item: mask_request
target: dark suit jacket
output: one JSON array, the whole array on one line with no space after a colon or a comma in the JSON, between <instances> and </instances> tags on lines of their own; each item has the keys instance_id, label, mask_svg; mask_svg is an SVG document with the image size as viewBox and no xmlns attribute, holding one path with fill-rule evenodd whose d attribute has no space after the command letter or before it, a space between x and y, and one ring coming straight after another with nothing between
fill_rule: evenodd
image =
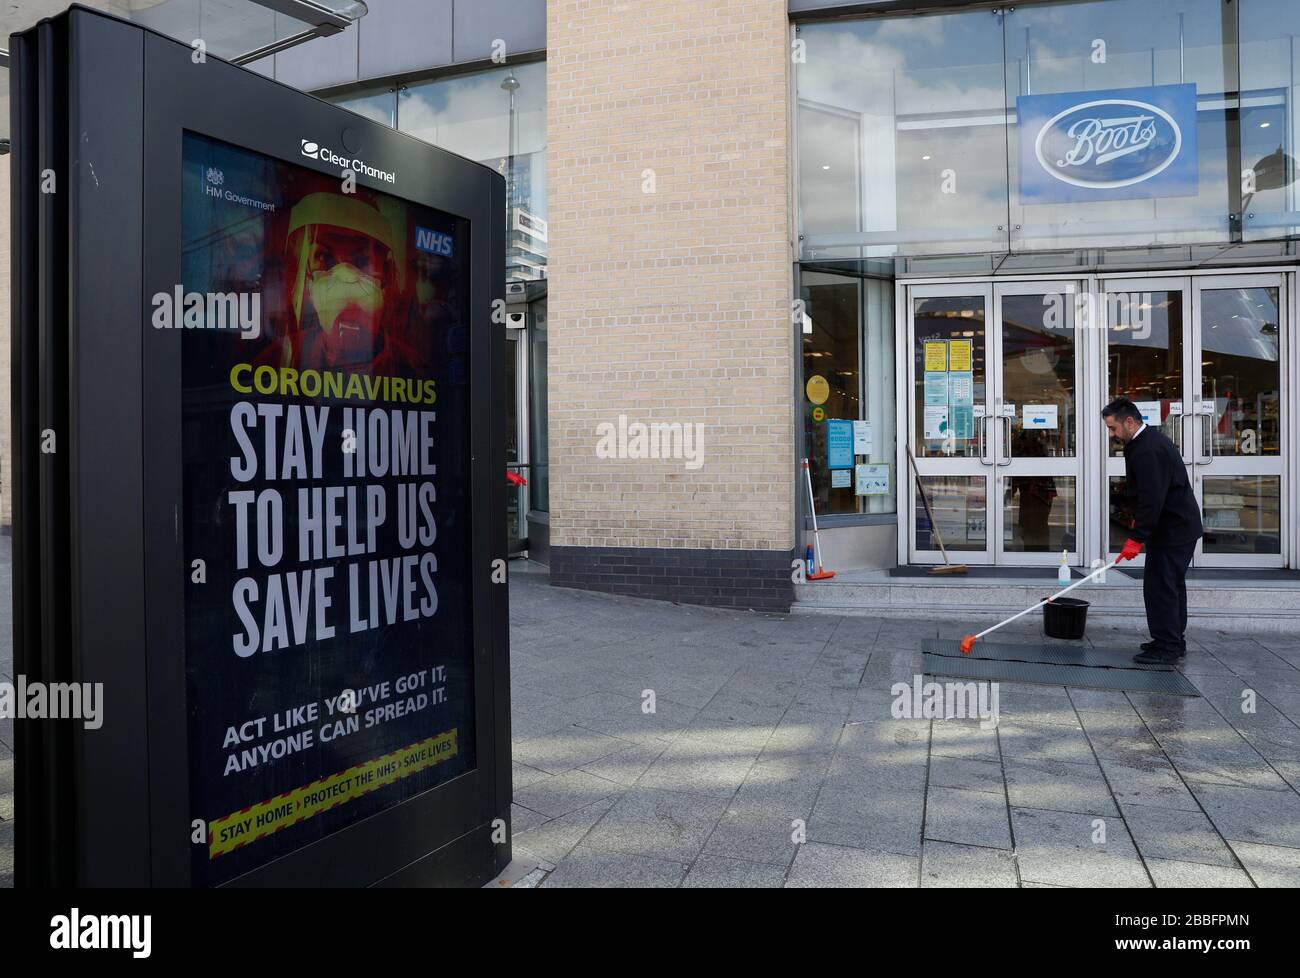
<instances>
[{"instance_id":1,"label":"dark suit jacket","mask_svg":"<svg viewBox=\"0 0 1300 978\"><path fill-rule=\"evenodd\" d=\"M1203 531L1199 507L1193 493L1180 452L1168 438L1149 425L1141 434L1125 445L1126 483L1134 519L1131 538L1148 546L1175 546L1188 544L1198 539Z\"/></svg>"}]
</instances>

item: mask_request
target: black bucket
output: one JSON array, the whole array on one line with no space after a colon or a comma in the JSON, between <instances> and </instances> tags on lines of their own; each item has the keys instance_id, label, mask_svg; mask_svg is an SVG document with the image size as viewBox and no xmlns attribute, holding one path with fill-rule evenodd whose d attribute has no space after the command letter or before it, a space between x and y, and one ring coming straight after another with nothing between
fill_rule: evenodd
<instances>
[{"instance_id":1,"label":"black bucket","mask_svg":"<svg viewBox=\"0 0 1300 978\"><path fill-rule=\"evenodd\" d=\"M1044 607L1044 629L1047 636L1058 639L1071 640L1081 639L1084 635L1089 601L1065 597L1050 600Z\"/></svg>"}]
</instances>

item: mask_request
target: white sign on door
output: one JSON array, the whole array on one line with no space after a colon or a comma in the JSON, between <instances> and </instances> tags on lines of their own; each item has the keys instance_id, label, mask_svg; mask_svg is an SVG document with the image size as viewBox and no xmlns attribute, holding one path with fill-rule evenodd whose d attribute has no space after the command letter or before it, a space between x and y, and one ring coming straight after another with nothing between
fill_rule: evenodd
<instances>
[{"instance_id":1,"label":"white sign on door","mask_svg":"<svg viewBox=\"0 0 1300 978\"><path fill-rule=\"evenodd\" d=\"M1046 405L1039 405L1025 404L1022 409L1023 429L1053 430L1058 428L1058 405L1054 404Z\"/></svg>"}]
</instances>

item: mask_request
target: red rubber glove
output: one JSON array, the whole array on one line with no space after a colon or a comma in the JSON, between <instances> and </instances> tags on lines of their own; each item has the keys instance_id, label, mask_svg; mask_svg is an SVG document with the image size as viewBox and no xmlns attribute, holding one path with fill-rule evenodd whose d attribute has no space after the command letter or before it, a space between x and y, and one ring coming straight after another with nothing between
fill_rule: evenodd
<instances>
[{"instance_id":1,"label":"red rubber glove","mask_svg":"<svg viewBox=\"0 0 1300 978\"><path fill-rule=\"evenodd\" d=\"M1142 548L1142 544L1130 538L1125 541L1123 549L1117 558L1117 562L1121 562L1127 560L1131 560L1138 556Z\"/></svg>"}]
</instances>

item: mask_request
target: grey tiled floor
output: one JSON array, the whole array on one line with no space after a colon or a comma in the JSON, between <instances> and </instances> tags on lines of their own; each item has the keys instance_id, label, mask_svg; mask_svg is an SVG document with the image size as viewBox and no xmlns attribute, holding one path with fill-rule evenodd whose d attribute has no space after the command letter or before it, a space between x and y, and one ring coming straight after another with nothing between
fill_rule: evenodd
<instances>
[{"instance_id":1,"label":"grey tiled floor","mask_svg":"<svg viewBox=\"0 0 1300 978\"><path fill-rule=\"evenodd\" d=\"M1001 684L997 730L964 719L893 719L891 685L919 674L922 639L958 637L977 622L906 621L729 612L551 588L538 568L512 563L511 608L516 858L540 862L527 886L1299 886L1300 859L1300 636L1194 634L1184 672L1205 696L1197 699ZM0 729L0 886L12 884L13 761L6 729ZM10 674L8 537L0 541L0 673ZM1090 642L1129 648L1144 636L1093 627ZM1009 631L1006 641L1041 641L1033 624ZM1242 712L1247 691L1253 691L1255 713Z\"/></svg>"},{"instance_id":2,"label":"grey tiled floor","mask_svg":"<svg viewBox=\"0 0 1300 978\"><path fill-rule=\"evenodd\" d=\"M992 731L964 719L894 719L891 686L920 674L922 639L959 637L976 621L907 621L729 612L552 588L537 567L514 562L511 587L515 857L541 864L524 885L557 886L1299 886L1300 863L1300 636L1193 633L1184 673L1205 696L1198 699L1000 683L1000 723ZM1145 634L1092 627L1087 640L1101 646L1133 649ZM1003 630L1005 642L1043 641L1038 623ZM1256 712L1242 712L1252 690ZM642 709L652 692L655 711Z\"/></svg>"}]
</instances>

